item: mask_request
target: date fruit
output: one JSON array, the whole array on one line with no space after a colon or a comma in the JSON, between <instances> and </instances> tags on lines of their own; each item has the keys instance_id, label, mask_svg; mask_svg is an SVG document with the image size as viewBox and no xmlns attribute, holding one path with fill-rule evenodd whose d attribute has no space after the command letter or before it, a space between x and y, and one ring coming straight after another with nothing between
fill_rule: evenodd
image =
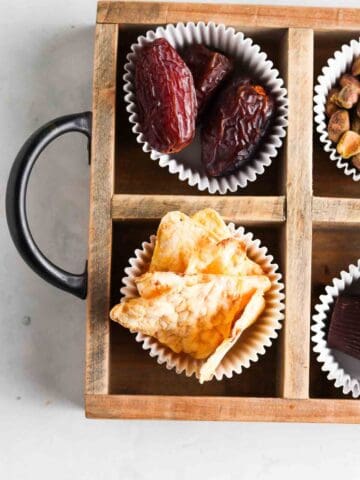
<instances>
[{"instance_id":1,"label":"date fruit","mask_svg":"<svg viewBox=\"0 0 360 480\"><path fill-rule=\"evenodd\" d=\"M182 54L182 57L192 73L194 80L195 87L198 106L198 115L202 112L217 89L222 82L232 71L234 67L234 61L223 54L211 50L201 44L195 44L187 47Z\"/></svg>"},{"instance_id":2,"label":"date fruit","mask_svg":"<svg viewBox=\"0 0 360 480\"><path fill-rule=\"evenodd\" d=\"M218 97L207 118L201 134L202 150L202 162L207 174L215 177L229 174L235 171L243 164L251 158L265 134L275 109L274 99L268 94L262 86L254 84L251 80L238 78L233 81Z\"/></svg>"},{"instance_id":3,"label":"date fruit","mask_svg":"<svg viewBox=\"0 0 360 480\"><path fill-rule=\"evenodd\" d=\"M162 153L171 153L178 152L187 146L193 139L195 132L195 123L197 112L197 105L195 89L192 75L188 67L174 48L164 38L159 38L144 45L137 54L135 62L135 84L139 121L144 136L152 148Z\"/></svg>"}]
</instances>

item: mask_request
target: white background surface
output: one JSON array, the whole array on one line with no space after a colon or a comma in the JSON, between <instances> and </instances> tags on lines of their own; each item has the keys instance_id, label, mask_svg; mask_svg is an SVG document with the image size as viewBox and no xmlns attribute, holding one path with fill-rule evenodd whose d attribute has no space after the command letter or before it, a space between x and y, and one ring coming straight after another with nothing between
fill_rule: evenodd
<instances>
[{"instance_id":1,"label":"white background surface","mask_svg":"<svg viewBox=\"0 0 360 480\"><path fill-rule=\"evenodd\" d=\"M155 478L258 479L302 479L311 475L330 479L346 473L347 478L359 478L360 426L322 425L212 423L135 421L93 421L85 419L82 406L85 324L85 303L49 286L35 276L19 257L10 241L5 221L4 206L5 185L12 160L26 137L46 121L63 114L91 109L91 87L93 44L96 3L92 0L0 0L0 252L0 479L78 479L151 479ZM79 135L69 135L46 150L35 168L30 184L29 201L30 221L36 239L52 260L73 271L82 271L87 247L88 182L89 178L85 142ZM359 0L318 2L317 5L338 6L359 6ZM314 1L288 2L284 4L315 5Z\"/></svg>"}]
</instances>

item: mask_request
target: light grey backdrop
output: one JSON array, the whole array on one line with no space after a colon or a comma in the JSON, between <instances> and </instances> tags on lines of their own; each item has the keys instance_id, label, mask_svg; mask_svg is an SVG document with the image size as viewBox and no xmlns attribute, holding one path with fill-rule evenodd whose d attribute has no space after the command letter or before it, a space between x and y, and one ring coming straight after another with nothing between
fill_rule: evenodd
<instances>
[{"instance_id":1,"label":"light grey backdrop","mask_svg":"<svg viewBox=\"0 0 360 480\"><path fill-rule=\"evenodd\" d=\"M4 206L5 185L12 161L25 138L46 121L63 114L90 109L94 29L96 6L95 0L0 0L0 253L0 479L45 479L62 480L183 478L230 479L234 478L259 479L305 478L311 475L329 479L336 478L346 470L348 478L359 478L360 426L350 426L174 422L85 421L82 405L85 325L85 303L49 286L34 275L19 257L10 241L5 221ZM30 223L37 241L52 260L73 271L82 272L87 246L88 187L89 176L85 140L74 134L57 141L42 156L32 174L29 196ZM360 6L359 0L317 2L317 5L340 6ZM315 2L287 0L282 4L316 5Z\"/></svg>"}]
</instances>

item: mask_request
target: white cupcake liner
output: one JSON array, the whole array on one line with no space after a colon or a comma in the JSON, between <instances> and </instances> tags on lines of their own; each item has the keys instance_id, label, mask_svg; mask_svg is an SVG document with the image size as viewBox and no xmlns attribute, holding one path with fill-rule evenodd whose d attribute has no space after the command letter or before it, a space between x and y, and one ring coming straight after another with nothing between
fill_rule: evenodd
<instances>
[{"instance_id":1,"label":"white cupcake liner","mask_svg":"<svg viewBox=\"0 0 360 480\"><path fill-rule=\"evenodd\" d=\"M345 159L338 154L336 150L336 145L329 139L327 129L327 119L325 111L326 98L330 89L334 87L342 74L348 71L355 57L360 56L360 41L356 40L352 40L349 44L344 44L340 50L336 51L333 57L328 60L327 65L322 68L322 75L318 75L318 82L315 87L314 106L316 129L320 136L320 141L323 145L324 151L330 154L330 159L336 163L337 168L341 169L346 175L351 177L355 181L360 181L360 172L356 168L352 166L350 161Z\"/></svg>"},{"instance_id":2,"label":"white cupcake liner","mask_svg":"<svg viewBox=\"0 0 360 480\"><path fill-rule=\"evenodd\" d=\"M137 142L142 145L143 151L149 153L152 160L158 161L160 167L168 168L169 172L177 175L181 181L187 181L190 186L195 186L201 191L224 194L228 191L234 192L239 188L245 188L249 182L253 182L260 175L264 173L265 167L270 165L276 156L286 134L287 118L287 91L283 86L284 82L279 76L279 71L273 67L273 63L267 59L267 55L249 38L245 37L244 34L222 24L217 25L212 22L206 24L202 22L195 24L191 22L186 24L181 23L159 27L154 31L148 31L146 35L139 37L137 43L131 46L131 51L127 56L127 61L123 78L124 82L125 100L130 122L133 126L132 131L136 134ZM234 58L254 78L267 88L268 92L274 96L276 103L276 114L273 119L264 143L256 156L236 173L223 177L207 177L201 164L201 154L199 138L195 139L190 146L177 154L169 155L156 152L145 140L138 121L134 80L134 60L137 52L145 42L153 40L160 37L166 38L174 48L180 49L186 45L201 43L220 50Z\"/></svg>"},{"instance_id":3,"label":"white cupcake liner","mask_svg":"<svg viewBox=\"0 0 360 480\"><path fill-rule=\"evenodd\" d=\"M353 398L360 398L360 361L334 349L330 349L327 345L326 334L325 330L327 325L330 321L329 314L334 303L339 294L349 288L353 282L360 279L360 260L358 260L357 265L350 265L348 271L342 271L339 278L334 278L331 285L327 286L325 289L326 294L320 296L320 303L315 306L316 314L312 315L314 324L310 329L316 334L311 338L314 343L313 351L318 354L317 359L322 365L321 370L327 373L327 379L333 381L336 388L341 388L344 394L351 394Z\"/></svg>"},{"instance_id":4,"label":"white cupcake liner","mask_svg":"<svg viewBox=\"0 0 360 480\"><path fill-rule=\"evenodd\" d=\"M260 265L271 280L271 289L265 293L265 310L255 323L244 332L238 341L226 355L215 372L215 378L220 381L224 377L231 378L234 373L240 374L243 368L248 368L252 362L256 362L260 355L264 354L267 347L271 346L273 339L277 338L278 332L282 325L284 305L284 286L281 280L281 275L278 271L278 265L273 262L273 256L267 254L267 248L261 245L260 241L253 239L253 233L246 233L243 227L236 228L231 222L228 226L232 234L243 241L247 246L247 253L249 257ZM167 369L175 369L178 374L184 373L189 377L194 374L199 380L199 372L204 360L197 360L184 353L178 354L159 342L156 338L141 334L136 332L136 341L142 344L142 348L149 351L150 356L155 358L159 364L165 364ZM124 285L120 290L125 298L133 298L138 296L137 288L134 282L135 278L146 272L150 263L155 244L156 236L152 235L149 242L142 242L142 249L135 249L135 256L129 259L130 267L125 268L126 276L121 280Z\"/></svg>"}]
</instances>

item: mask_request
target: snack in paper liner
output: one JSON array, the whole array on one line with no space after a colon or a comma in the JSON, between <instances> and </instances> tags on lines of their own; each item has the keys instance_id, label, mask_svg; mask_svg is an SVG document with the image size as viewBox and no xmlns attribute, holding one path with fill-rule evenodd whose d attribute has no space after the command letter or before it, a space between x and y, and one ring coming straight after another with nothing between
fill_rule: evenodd
<instances>
[{"instance_id":1,"label":"snack in paper liner","mask_svg":"<svg viewBox=\"0 0 360 480\"><path fill-rule=\"evenodd\" d=\"M330 314L332 306L339 295L345 292L355 284L360 281L360 259L356 265L350 265L347 271L342 271L339 277L333 279L332 283L325 288L325 294L320 295L320 302L314 307L317 313L313 315L313 323L311 330L315 333L312 337L313 344L313 351L318 354L317 359L322 365L321 370L327 373L328 380L333 381L335 388L341 388L345 395L351 394L353 398L360 398L360 361L341 352L333 350L328 347L326 330L330 320Z\"/></svg>"},{"instance_id":2,"label":"snack in paper liner","mask_svg":"<svg viewBox=\"0 0 360 480\"><path fill-rule=\"evenodd\" d=\"M348 71L355 58L360 56L360 40L353 40L348 44L342 45L341 49L335 52L333 57L327 60L327 65L322 68L322 74L318 76L318 80L315 89L314 104L315 122L317 125L316 129L319 134L321 143L325 152L329 153L329 159L335 163L338 169L343 170L345 175L350 177L357 182L360 180L360 172L338 153L337 154L336 145L329 139L325 106L327 97L329 92L335 85L343 73Z\"/></svg>"},{"instance_id":3,"label":"snack in paper liner","mask_svg":"<svg viewBox=\"0 0 360 480\"><path fill-rule=\"evenodd\" d=\"M178 175L179 180L185 181L191 186L195 186L201 191L224 194L228 191L234 192L240 188L245 188L249 182L255 181L258 176L264 173L266 167L270 165L276 156L286 134L287 118L287 92L278 70L274 68L273 64L254 42L242 33L222 24L200 22L196 24L190 22L185 24L179 23L175 25L170 24L165 27L159 27L154 31L148 31L145 36L139 36L137 43L133 44L125 65L124 85L126 109L129 114L129 120L132 125L132 130L136 135L137 142L142 145L143 151L150 154L151 159L158 162L160 167L168 169L170 173ZM180 50L186 46L200 43L209 47L220 50L231 57L242 66L242 71L247 73L263 85L276 101L276 113L272 121L265 138L255 156L241 167L237 172L221 177L211 177L207 176L201 163L199 142L196 137L191 145L181 152L174 154L163 154L151 148L150 144L144 138L139 121L136 103L135 84L135 60L137 52L148 42L161 37L166 39L175 49Z\"/></svg>"},{"instance_id":4,"label":"snack in paper liner","mask_svg":"<svg viewBox=\"0 0 360 480\"><path fill-rule=\"evenodd\" d=\"M135 250L135 258L130 259L130 267L124 269L128 276L123 279L124 286L121 291L126 298L111 310L111 318L136 333L136 338L160 364L165 363L168 369L175 368L177 373L185 372L188 377L194 373L201 383L212 379L214 375L219 380L225 376L229 377L247 367L260 356L276 337L281 324L284 297L279 274L271 256L267 255L267 250L241 228L237 229L231 224L227 228L215 211L205 209L191 218L179 212L171 212L164 217L158 230L157 238L152 236L149 243L144 241L142 250ZM211 235L205 235L203 226L207 216L211 225ZM221 256L211 249L211 245L220 244ZM247 246L240 254L233 246L237 244ZM195 269L193 259L199 256L201 260ZM170 261L171 271L165 271L168 265ZM186 270L185 265L196 272ZM196 219L191 230L191 221ZM237 312L242 312L236 321Z\"/></svg>"}]
</instances>

